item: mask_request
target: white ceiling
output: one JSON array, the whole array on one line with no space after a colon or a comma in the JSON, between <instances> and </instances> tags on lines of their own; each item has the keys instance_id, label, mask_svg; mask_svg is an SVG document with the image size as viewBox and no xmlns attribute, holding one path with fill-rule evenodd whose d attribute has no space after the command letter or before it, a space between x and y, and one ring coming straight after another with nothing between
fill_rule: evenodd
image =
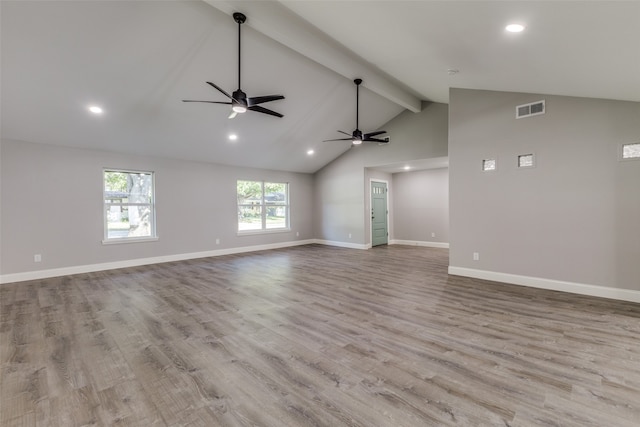
<instances>
[{"instance_id":1,"label":"white ceiling","mask_svg":"<svg viewBox=\"0 0 640 427\"><path fill-rule=\"evenodd\" d=\"M622 100L640 101L640 1L453 1L283 1L289 8L374 65L403 83L425 100L448 103L448 87L453 87L552 94ZM522 23L527 29L519 34L507 33L504 29L508 23ZM459 73L453 76L447 74L447 69L458 69Z\"/></svg>"},{"instance_id":2,"label":"white ceiling","mask_svg":"<svg viewBox=\"0 0 640 427\"><path fill-rule=\"evenodd\" d=\"M550 1L523 2L519 1L223 1L197 1L86 1L0 2L1 24L2 138L298 172L314 172L350 148L348 142L321 142L339 136L337 129L351 132L355 126L355 77L362 77L360 129L373 132L406 108L415 111L421 100L448 102L448 87L514 91L640 101L640 2ZM287 99L263 105L285 115L282 119L250 112L229 121L226 105L182 103L181 99L226 100L204 82L211 81L231 92L237 88L237 26L229 14L241 10L249 18L243 27L242 88L249 96L284 94ZM507 34L503 27L510 22L522 22L528 28L521 34ZM95 117L85 110L89 104L100 104L106 112ZM226 138L230 131L240 135L235 143ZM446 70L458 69L452 76Z\"/></svg>"}]
</instances>

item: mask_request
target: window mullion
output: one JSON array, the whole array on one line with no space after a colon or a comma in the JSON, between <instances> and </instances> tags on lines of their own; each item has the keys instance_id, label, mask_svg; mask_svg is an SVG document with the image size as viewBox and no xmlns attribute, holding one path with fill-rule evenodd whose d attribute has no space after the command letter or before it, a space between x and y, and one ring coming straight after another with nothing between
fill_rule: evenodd
<instances>
[{"instance_id":1,"label":"window mullion","mask_svg":"<svg viewBox=\"0 0 640 427\"><path fill-rule=\"evenodd\" d=\"M265 196L265 183L263 180L261 183L261 208L262 230L266 230L266 220L267 212Z\"/></svg>"}]
</instances>

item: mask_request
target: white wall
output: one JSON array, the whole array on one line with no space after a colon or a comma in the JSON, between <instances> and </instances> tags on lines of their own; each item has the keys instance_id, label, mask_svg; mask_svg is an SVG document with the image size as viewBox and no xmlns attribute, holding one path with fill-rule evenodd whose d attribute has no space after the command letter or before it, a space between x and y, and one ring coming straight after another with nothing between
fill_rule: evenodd
<instances>
[{"instance_id":1,"label":"white wall","mask_svg":"<svg viewBox=\"0 0 640 427\"><path fill-rule=\"evenodd\" d=\"M1 159L1 206L0 210L1 248L0 274L5 275L36 271L211 251L301 241L313 238L313 175L243 168L195 162L136 156L15 141L3 140L0 147ZM104 167L112 168L154 171L156 182L157 241L103 245L102 171ZM237 236L236 179L267 180L290 183L291 205L291 232L246 236ZM34 254L42 254L42 262L34 264ZM218 238L222 241L218 246L214 241Z\"/></svg>"},{"instance_id":2,"label":"white wall","mask_svg":"<svg viewBox=\"0 0 640 427\"><path fill-rule=\"evenodd\" d=\"M484 277L517 283L551 285L557 282L567 282L559 289L576 291L606 288L640 290L640 161L618 161L621 143L640 142L640 103L531 94L452 89L450 99L449 155L450 165L450 270L459 274L479 276L481 272L499 273ZM515 105L546 99L546 114L515 120ZM536 157L536 168L523 170L516 167L517 155L533 152ZM495 156L498 160L498 171L481 172L482 159ZM480 260L473 261L472 252L479 252ZM616 291L601 294L616 298Z\"/></svg>"}]
</instances>

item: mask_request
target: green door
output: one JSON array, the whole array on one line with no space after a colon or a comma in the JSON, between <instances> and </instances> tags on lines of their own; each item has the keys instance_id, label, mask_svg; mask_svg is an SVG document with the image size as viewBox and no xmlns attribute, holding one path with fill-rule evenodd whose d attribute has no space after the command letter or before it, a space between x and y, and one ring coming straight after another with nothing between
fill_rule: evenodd
<instances>
[{"instance_id":1,"label":"green door","mask_svg":"<svg viewBox=\"0 0 640 427\"><path fill-rule=\"evenodd\" d=\"M372 246L382 245L388 243L387 214L387 184L383 182L377 182L371 181L371 206L372 242Z\"/></svg>"}]
</instances>

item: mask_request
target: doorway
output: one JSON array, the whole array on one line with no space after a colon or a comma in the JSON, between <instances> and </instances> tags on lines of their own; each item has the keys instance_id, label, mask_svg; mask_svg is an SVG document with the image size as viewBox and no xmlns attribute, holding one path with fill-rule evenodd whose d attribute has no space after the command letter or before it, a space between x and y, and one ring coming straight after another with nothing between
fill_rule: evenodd
<instances>
[{"instance_id":1,"label":"doorway","mask_svg":"<svg viewBox=\"0 0 640 427\"><path fill-rule=\"evenodd\" d=\"M388 191L386 182L376 181L371 181L371 224L372 236L371 241L373 246L388 244L388 219L387 197Z\"/></svg>"}]
</instances>

